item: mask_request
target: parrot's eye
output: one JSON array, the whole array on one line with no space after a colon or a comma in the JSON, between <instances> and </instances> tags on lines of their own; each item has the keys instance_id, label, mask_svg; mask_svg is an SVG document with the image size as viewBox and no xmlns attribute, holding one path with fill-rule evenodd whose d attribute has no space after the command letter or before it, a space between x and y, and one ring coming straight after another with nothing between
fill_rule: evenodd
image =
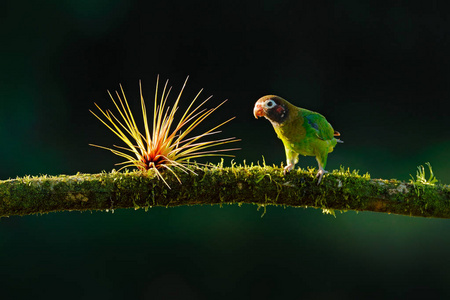
<instances>
[{"instance_id":1,"label":"parrot's eye","mask_svg":"<svg viewBox=\"0 0 450 300\"><path fill-rule=\"evenodd\" d=\"M274 107L276 103L272 100L271 99L267 101L266 104L267 107L270 108Z\"/></svg>"}]
</instances>

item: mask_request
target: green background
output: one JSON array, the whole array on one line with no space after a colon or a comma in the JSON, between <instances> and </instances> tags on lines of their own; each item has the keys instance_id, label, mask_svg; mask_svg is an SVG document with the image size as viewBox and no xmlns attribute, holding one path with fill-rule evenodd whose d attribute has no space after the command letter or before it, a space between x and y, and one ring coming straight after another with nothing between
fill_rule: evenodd
<instances>
[{"instance_id":1,"label":"green background","mask_svg":"<svg viewBox=\"0 0 450 300\"><path fill-rule=\"evenodd\" d=\"M209 107L230 99L204 128L233 116L235 120L224 127L222 137L235 136L242 139L234 161L262 162L279 165L285 159L282 145L267 120L255 120L252 114L254 101L266 94L278 94L295 104L324 114L344 140L329 157L327 170L343 166L370 173L373 178L395 178L408 181L418 166L430 161L437 178L443 183L450 183L449 163L450 31L446 2L399 1L167 1L3 1L0 5L0 30L2 41L0 52L0 180L25 175L91 173L112 169L120 160L109 152L87 146L91 143L109 146L120 142L88 112L96 102L103 108L113 108L105 90L115 90L121 82L134 109L138 109L138 81L142 79L144 95L151 104L157 73L163 81L168 78L177 93L186 76L190 75L183 106L203 87L203 97L214 95ZM246 206L161 208L107 212L70 212L0 219L0 292L18 298L77 299L161 299L173 297L192 299L366 298L370 296L399 299L417 296L443 298L450 296L450 221L377 214L348 212L331 217L318 210L269 207L264 217L257 206ZM316 166L314 158L300 158L299 167Z\"/></svg>"}]
</instances>

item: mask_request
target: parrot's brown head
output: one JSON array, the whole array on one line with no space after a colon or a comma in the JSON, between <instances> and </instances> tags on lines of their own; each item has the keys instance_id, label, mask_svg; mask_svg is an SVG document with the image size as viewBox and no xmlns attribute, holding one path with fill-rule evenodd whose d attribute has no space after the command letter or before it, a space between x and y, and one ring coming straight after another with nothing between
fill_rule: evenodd
<instances>
[{"instance_id":1,"label":"parrot's brown head","mask_svg":"<svg viewBox=\"0 0 450 300\"><path fill-rule=\"evenodd\" d=\"M280 97L275 95L267 95L260 98L255 104L253 112L255 118L264 117L270 121L274 123L278 123L279 124L283 122L288 116L289 112L288 105L287 101Z\"/></svg>"}]
</instances>

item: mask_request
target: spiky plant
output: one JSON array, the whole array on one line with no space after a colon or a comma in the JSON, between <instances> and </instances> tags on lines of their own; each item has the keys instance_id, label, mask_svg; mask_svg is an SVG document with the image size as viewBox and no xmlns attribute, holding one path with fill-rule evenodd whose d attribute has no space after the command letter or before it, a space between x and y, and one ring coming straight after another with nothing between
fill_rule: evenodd
<instances>
[{"instance_id":1,"label":"spiky plant","mask_svg":"<svg viewBox=\"0 0 450 300\"><path fill-rule=\"evenodd\" d=\"M435 185L438 181L438 180L434 175L431 165L428 161L426 164L428 167L430 172L430 176L427 180L426 175L425 169L423 165L421 165L417 167L418 171L416 173L416 178L415 178L410 174L411 177L410 182L414 185Z\"/></svg>"},{"instance_id":2,"label":"spiky plant","mask_svg":"<svg viewBox=\"0 0 450 300\"><path fill-rule=\"evenodd\" d=\"M220 107L226 100L210 110L202 107L213 96L209 97L194 108L194 104L200 96L202 89L198 92L178 122L175 121L175 115L179 107L180 100L188 79L184 83L172 107L166 105L172 87L168 87L168 79L161 93L158 98L159 79L158 75L156 85L152 123L149 124L148 115L143 95L141 82L139 80L140 95L143 124L143 131L141 132L131 111L123 89L119 84L121 93L116 91L117 101L109 91L107 91L118 112L118 117L109 110L103 110L95 103L105 119L92 112L98 119L125 143L127 147L123 147L114 145L115 149L91 144L93 146L105 149L125 159L125 161L117 164L122 166L119 170L128 167L136 167L141 171L154 170L158 177L163 180L165 184L169 186L162 174L163 170L171 171L181 184L180 179L174 171L175 168L185 172L196 173L193 169L188 167L191 160L201 157L214 156L232 156L221 152L238 149L210 149L214 147L239 141L236 137L205 141L204 138L218 133L217 129L235 118L234 117L198 135L189 136L203 121Z\"/></svg>"}]
</instances>

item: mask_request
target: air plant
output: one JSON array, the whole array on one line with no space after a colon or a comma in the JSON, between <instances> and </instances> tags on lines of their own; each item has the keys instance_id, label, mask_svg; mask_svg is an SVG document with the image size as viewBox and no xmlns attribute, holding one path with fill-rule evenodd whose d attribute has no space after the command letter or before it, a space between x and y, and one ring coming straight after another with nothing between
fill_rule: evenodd
<instances>
[{"instance_id":1,"label":"air plant","mask_svg":"<svg viewBox=\"0 0 450 300\"><path fill-rule=\"evenodd\" d=\"M152 123L149 125L148 114L143 96L141 82L139 82L143 127L142 133L138 127L125 95L122 85L119 85L121 93L116 91L117 101L109 91L107 91L118 112L118 117L109 110L103 110L95 103L104 118L91 111L103 124L123 141L127 147L118 146L114 145L115 149L91 144L93 146L106 149L126 160L115 165L123 165L119 170L128 167L135 167L142 171L154 170L157 176L170 188L163 176L164 169L171 172L181 184L180 179L173 169L178 169L186 173L190 172L196 174L191 165L193 159L211 156L233 156L222 152L239 149L210 149L217 146L240 141L234 137L214 140L203 140L207 137L219 133L218 128L231 121L234 117L227 120L201 134L190 136L193 130L197 128L202 122L226 102L226 100L215 107L210 109L202 108L212 95L195 107L194 106L202 91L198 92L178 122L175 121L175 115L179 107L180 100L188 79L187 78L172 107L166 106L172 87L168 87L168 79L165 84L161 94L158 99L159 77L158 75L156 85Z\"/></svg>"}]
</instances>

